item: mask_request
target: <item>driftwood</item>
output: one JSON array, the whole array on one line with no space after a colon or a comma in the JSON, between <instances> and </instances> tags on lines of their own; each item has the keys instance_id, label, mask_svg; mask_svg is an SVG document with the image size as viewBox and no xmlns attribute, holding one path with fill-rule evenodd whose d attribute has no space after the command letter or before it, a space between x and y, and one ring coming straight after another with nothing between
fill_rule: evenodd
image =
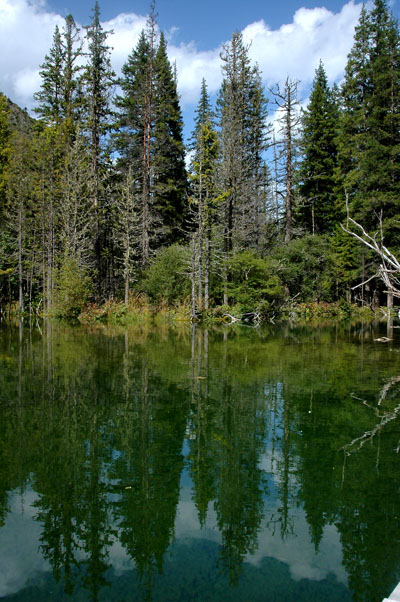
<instances>
[{"instance_id":1,"label":"driftwood","mask_svg":"<svg viewBox=\"0 0 400 602\"><path fill-rule=\"evenodd\" d=\"M388 290L384 291L394 297L400 298L400 262L389 250L383 243L382 226L380 234L380 242L377 241L377 233L373 236L367 233L363 226L348 216L347 221L359 230L360 234L346 227L341 224L342 230L355 238L366 246L374 251L380 258L381 262L377 273L370 277L366 280L352 288L352 290L363 286L378 276L383 282Z\"/></svg>"},{"instance_id":2,"label":"driftwood","mask_svg":"<svg viewBox=\"0 0 400 602\"><path fill-rule=\"evenodd\" d=\"M235 317L229 313L225 313L222 317L223 321L230 324L238 322L243 322L249 324L254 324L258 325L261 319L259 313L253 312L246 312Z\"/></svg>"}]
</instances>

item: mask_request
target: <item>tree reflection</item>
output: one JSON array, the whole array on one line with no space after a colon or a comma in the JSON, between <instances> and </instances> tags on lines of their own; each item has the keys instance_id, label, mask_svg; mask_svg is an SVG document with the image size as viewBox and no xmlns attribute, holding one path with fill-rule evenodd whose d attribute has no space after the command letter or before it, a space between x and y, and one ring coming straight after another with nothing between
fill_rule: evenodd
<instances>
[{"instance_id":1,"label":"tree reflection","mask_svg":"<svg viewBox=\"0 0 400 602\"><path fill-rule=\"evenodd\" d=\"M269 334L267 340L251 330L239 335L232 329L214 335L203 330L170 334L115 332L86 336L66 327L46 326L42 334L23 330L10 331L0 339L0 377L4 385L0 392L0 527L7 519L10 492L31 488L35 495L35 518L41 529L40 550L67 593L77 597L81 587L93 601L101 598L101 589L114 582L112 551L120 543L133 574L141 579L143 597L150 599L163 571L166 552L173 543L182 478L192 481L191 493L200 527L209 527L211 516L220 535L219 572L228 576L232 584L239 582L249 555L257 549L260 531L267 528L269 538L288 539L296 534L297 516L304 511L316 552L323 544L327 526L340 535L345 566L356 601L371 601L371 591L382 597L392 590L400 559L398 402L400 382L392 364L382 364L388 353L378 346L362 349L360 344L343 344L335 332L334 346L327 331L289 333L286 342ZM363 372L363 362L368 360L368 369Z\"/></svg>"}]
</instances>

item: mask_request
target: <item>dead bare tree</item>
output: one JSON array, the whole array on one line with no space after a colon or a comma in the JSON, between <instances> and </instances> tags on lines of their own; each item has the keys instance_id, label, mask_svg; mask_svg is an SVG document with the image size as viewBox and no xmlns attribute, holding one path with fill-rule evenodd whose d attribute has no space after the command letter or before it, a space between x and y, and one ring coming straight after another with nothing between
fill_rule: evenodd
<instances>
[{"instance_id":1,"label":"dead bare tree","mask_svg":"<svg viewBox=\"0 0 400 602\"><path fill-rule=\"evenodd\" d=\"M380 240L377 241L378 233L371 235L367 233L363 226L353 219L348 216L347 221L348 226L341 225L342 230L355 238L363 244L374 251L380 259L380 263L378 271L372 276L355 286L352 290L363 286L378 276L383 282L387 290L385 292L388 296L388 308L393 307L393 297L400 298L400 262L397 258L383 243L382 225L379 234ZM349 224L353 226L358 230L355 231L349 228Z\"/></svg>"}]
</instances>

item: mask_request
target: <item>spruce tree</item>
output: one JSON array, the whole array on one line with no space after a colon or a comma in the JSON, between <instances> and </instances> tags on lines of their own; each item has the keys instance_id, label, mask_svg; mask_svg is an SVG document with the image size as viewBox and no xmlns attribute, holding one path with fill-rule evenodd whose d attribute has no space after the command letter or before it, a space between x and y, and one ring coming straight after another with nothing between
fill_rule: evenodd
<instances>
[{"instance_id":1,"label":"spruce tree","mask_svg":"<svg viewBox=\"0 0 400 602\"><path fill-rule=\"evenodd\" d=\"M146 31L142 31L136 47L131 53L122 68L122 76L120 83L123 95L116 98L116 104L120 111L118 116L116 142L119 153L119 165L125 179L129 173L134 183L132 192L137 198L137 204L140 214L140 259L143 268L148 265L150 258L150 239L154 220L150 185L152 180L152 142L154 126L154 69L156 25L153 12L147 23Z\"/></svg>"},{"instance_id":2,"label":"spruce tree","mask_svg":"<svg viewBox=\"0 0 400 602\"><path fill-rule=\"evenodd\" d=\"M82 54L82 46L79 34L79 30L76 25L72 15L67 15L61 41L63 50L64 60L63 68L62 93L63 91L62 104L63 116L66 122L66 128L72 134L80 118L81 110L82 98L80 98L80 82L79 73L81 69L77 62Z\"/></svg>"},{"instance_id":3,"label":"spruce tree","mask_svg":"<svg viewBox=\"0 0 400 602\"><path fill-rule=\"evenodd\" d=\"M85 100L82 124L82 130L87 136L91 162L91 176L90 180L92 188L90 194L95 216L94 225L94 247L98 281L97 294L106 297L114 294L114 261L112 227L112 208L109 197L106 193L107 185L107 179L110 174L110 164L107 154L107 136L112 127L111 110L112 94L115 81L115 75L111 67L110 55L111 50L107 43L107 39L111 31L104 31L100 21L100 9L96 0L91 24L85 28L88 49L87 54L87 63L82 75Z\"/></svg>"},{"instance_id":4,"label":"spruce tree","mask_svg":"<svg viewBox=\"0 0 400 602\"><path fill-rule=\"evenodd\" d=\"M83 74L83 78L86 102L83 126L89 137L92 162L93 181L94 185L93 193L93 206L98 207L99 199L101 179L101 170L104 147L104 137L111 128L111 95L115 80L115 75L111 67L110 56L111 49L107 44L107 39L111 31L104 31L100 22L100 9L97 0L93 10L93 15L91 25L85 27L88 47L87 58L87 64Z\"/></svg>"},{"instance_id":5,"label":"spruce tree","mask_svg":"<svg viewBox=\"0 0 400 602\"><path fill-rule=\"evenodd\" d=\"M182 131L183 125L176 83L167 54L167 47L163 33L161 33L154 64L154 131L153 152L154 208L158 217L160 225L157 244L164 244L178 241L183 235L182 228L187 206L187 179L184 156L184 148Z\"/></svg>"},{"instance_id":6,"label":"spruce tree","mask_svg":"<svg viewBox=\"0 0 400 602\"><path fill-rule=\"evenodd\" d=\"M148 20L146 30L142 32L137 45L130 55L122 70L121 86L122 95L116 99L119 112L116 128L116 145L120 155L119 166L125 178L129 169L133 180L132 192L137 198L136 206L140 215L140 260L143 268L150 262L151 253L164 244L169 244L182 238L182 227L186 212L187 182L184 158L184 148L182 136L182 119L174 74L168 59L165 39L162 33L157 47L156 42L156 26L154 9Z\"/></svg>"},{"instance_id":7,"label":"spruce tree","mask_svg":"<svg viewBox=\"0 0 400 602\"><path fill-rule=\"evenodd\" d=\"M244 245L253 245L257 243L257 233L254 228L259 218L260 199L259 194L264 189L262 180L263 168L262 154L266 147L266 100L263 93L258 68L251 66L247 49L240 32L235 32L230 42L224 46L221 56L223 63L223 80L218 100L219 123L221 135L221 177L226 195L224 215L224 248L227 253Z\"/></svg>"},{"instance_id":8,"label":"spruce tree","mask_svg":"<svg viewBox=\"0 0 400 602\"><path fill-rule=\"evenodd\" d=\"M398 27L384 1L376 0L370 14L363 7L355 35L355 41L349 56L342 92L343 98L343 113L339 143L339 156L343 185L348 196L350 211L355 218L361 221L367 229L377 229L383 214L383 225L388 243L397 243L400 239L397 218L399 208L400 188L399 156L400 146L399 108L400 104L400 55Z\"/></svg>"},{"instance_id":9,"label":"spruce tree","mask_svg":"<svg viewBox=\"0 0 400 602\"><path fill-rule=\"evenodd\" d=\"M53 43L48 54L46 55L45 60L41 67L40 75L42 79L41 90L34 94L34 98L40 104L33 110L38 114L41 119L47 123L58 125L61 121L62 115L63 93L63 81L64 51L62 41L62 36L57 25L53 35Z\"/></svg>"},{"instance_id":10,"label":"spruce tree","mask_svg":"<svg viewBox=\"0 0 400 602\"><path fill-rule=\"evenodd\" d=\"M296 224L312 234L330 233L338 221L335 198L336 184L337 150L337 127L339 112L334 96L329 88L324 68L321 62L317 68L309 103L302 116L302 133L301 140L302 160L298 174L300 199L296 214Z\"/></svg>"},{"instance_id":11,"label":"spruce tree","mask_svg":"<svg viewBox=\"0 0 400 602\"><path fill-rule=\"evenodd\" d=\"M209 306L209 291L211 260L212 230L218 199L217 189L219 146L218 135L212 122L212 113L205 80L203 78L199 103L196 111L195 126L192 138L192 146L193 156L190 167L191 190L192 194L191 199L193 218L196 228L192 243L192 314L197 310L207 310Z\"/></svg>"},{"instance_id":12,"label":"spruce tree","mask_svg":"<svg viewBox=\"0 0 400 602\"><path fill-rule=\"evenodd\" d=\"M11 133L9 121L9 107L7 98L2 94L0 92L0 222L2 225L4 215L6 199L6 174L11 152ZM0 228L0 236L1 234L1 226Z\"/></svg>"}]
</instances>

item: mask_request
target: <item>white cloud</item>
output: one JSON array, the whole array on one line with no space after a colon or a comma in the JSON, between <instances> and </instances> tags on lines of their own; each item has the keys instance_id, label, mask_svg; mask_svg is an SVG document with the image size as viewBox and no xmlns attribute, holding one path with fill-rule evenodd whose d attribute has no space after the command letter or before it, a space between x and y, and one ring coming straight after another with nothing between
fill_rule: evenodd
<instances>
[{"instance_id":1,"label":"white cloud","mask_svg":"<svg viewBox=\"0 0 400 602\"><path fill-rule=\"evenodd\" d=\"M342 77L347 55L352 45L354 30L359 14L361 5L351 0L336 14L324 8L301 8L297 10L291 23L283 25L274 31L263 21L250 24L243 31L245 41L250 44L250 57L259 63L265 85L269 86L278 81L283 81L288 74L301 81L304 91L311 85L318 62L322 59L331 83ZM32 95L40 86L39 67L51 45L55 25L63 26L63 17L47 10L44 0L0 0L0 89L18 104L31 108L33 104ZM206 78L210 93L216 93L221 83L220 47L200 52L194 42L177 46L173 44L174 27L167 34L170 39L169 58L177 63L179 88L183 106L187 108L198 102L201 78ZM113 67L118 73L137 41L140 32L145 25L146 17L132 13L117 16L104 24L104 29L114 29L114 35L109 37L109 44L113 47L112 58Z\"/></svg>"},{"instance_id":2,"label":"white cloud","mask_svg":"<svg viewBox=\"0 0 400 602\"><path fill-rule=\"evenodd\" d=\"M137 15L133 13L128 14L122 13L113 19L103 24L105 31L111 30L115 33L109 37L108 42L112 49L112 64L116 73L119 74L123 65L127 59L128 56L136 45L140 34L146 24L146 17Z\"/></svg>"},{"instance_id":3,"label":"white cloud","mask_svg":"<svg viewBox=\"0 0 400 602\"><path fill-rule=\"evenodd\" d=\"M45 55L51 45L54 29L57 24L61 26L64 21L61 16L45 10L43 2L36 0L29 2L25 0L0 0L0 90L4 92L13 100L23 106L32 107L32 95L37 89L40 82L39 73L39 66L43 61Z\"/></svg>"},{"instance_id":4,"label":"white cloud","mask_svg":"<svg viewBox=\"0 0 400 602\"><path fill-rule=\"evenodd\" d=\"M253 60L258 62L263 75L264 82L268 85L284 80L287 75L299 80L304 88L310 85L314 77L319 61L323 61L330 82L336 81L342 77L348 54L353 43L354 30L362 6L351 1L344 5L339 13L333 13L325 8L316 8L312 9L302 8L296 11L292 23L283 25L277 30L271 30L267 24L262 21L248 25L243 32L244 39L250 46L249 54Z\"/></svg>"}]
</instances>

